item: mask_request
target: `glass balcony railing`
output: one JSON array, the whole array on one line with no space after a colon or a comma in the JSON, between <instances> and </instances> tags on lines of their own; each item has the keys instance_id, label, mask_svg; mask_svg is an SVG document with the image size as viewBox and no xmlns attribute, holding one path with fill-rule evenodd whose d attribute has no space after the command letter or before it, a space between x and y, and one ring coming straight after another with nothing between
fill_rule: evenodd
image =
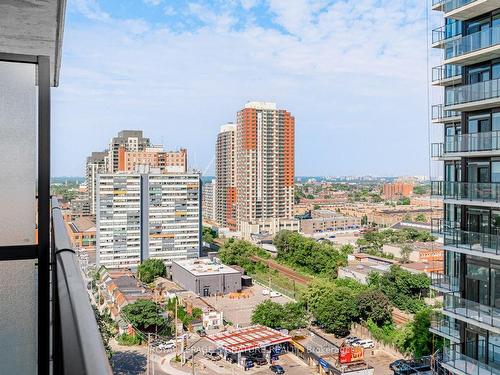
<instances>
[{"instance_id":1,"label":"glass balcony railing","mask_svg":"<svg viewBox=\"0 0 500 375\"><path fill-rule=\"evenodd\" d=\"M444 240L444 245L453 247L459 250L465 250L479 256L484 255L488 256L491 255L500 255L500 238L498 234L483 233L467 231L451 227L443 226L442 229L442 233Z\"/></svg>"},{"instance_id":2,"label":"glass balcony railing","mask_svg":"<svg viewBox=\"0 0 500 375\"><path fill-rule=\"evenodd\" d=\"M443 4L444 9L443 9L445 13L453 11L461 7L465 6L474 2L478 0L451 0L447 1L445 0L440 2L444 3Z\"/></svg>"},{"instance_id":3,"label":"glass balcony railing","mask_svg":"<svg viewBox=\"0 0 500 375\"><path fill-rule=\"evenodd\" d=\"M432 81L433 83L444 80L453 78L457 78L461 76L462 74L462 70L461 66L449 64L450 65L445 65L434 67L433 66L432 73Z\"/></svg>"},{"instance_id":4,"label":"glass balcony railing","mask_svg":"<svg viewBox=\"0 0 500 375\"><path fill-rule=\"evenodd\" d=\"M462 114L458 111L449 110L445 110L443 105L441 104L437 104L439 105L433 105L431 109L432 120L441 121L445 121L453 118L458 117Z\"/></svg>"},{"instance_id":5,"label":"glass balcony railing","mask_svg":"<svg viewBox=\"0 0 500 375\"><path fill-rule=\"evenodd\" d=\"M443 365L451 368L457 371L456 373L461 373L471 375L500 375L500 369L495 368L499 366L495 355L498 351L498 346L490 344L488 350L490 355L493 354L493 358L490 358L490 363L495 363L495 367L486 364L464 354L460 352L461 345L457 344L452 344L450 345L446 345L443 349L442 356L439 356L439 362ZM478 342L466 342L465 345L473 347L484 346L484 344L481 344L482 340Z\"/></svg>"},{"instance_id":6,"label":"glass balcony railing","mask_svg":"<svg viewBox=\"0 0 500 375\"><path fill-rule=\"evenodd\" d=\"M435 6L443 3L445 0L432 0L432 6Z\"/></svg>"},{"instance_id":7,"label":"glass balcony railing","mask_svg":"<svg viewBox=\"0 0 500 375\"><path fill-rule=\"evenodd\" d=\"M447 101L446 106L453 105L463 104L485 100L491 99L500 98L500 79L491 80L467 85L458 86L447 91Z\"/></svg>"},{"instance_id":8,"label":"glass balcony railing","mask_svg":"<svg viewBox=\"0 0 500 375\"><path fill-rule=\"evenodd\" d=\"M459 278L455 276L448 275L440 273L436 273L432 272L431 275L431 283L432 287L449 292L456 292L460 290L460 285Z\"/></svg>"},{"instance_id":9,"label":"glass balcony railing","mask_svg":"<svg viewBox=\"0 0 500 375\"><path fill-rule=\"evenodd\" d=\"M485 305L450 294L445 294L444 297L443 308L445 312L450 312L459 316L465 318L493 327L500 328L500 309L490 306Z\"/></svg>"},{"instance_id":10,"label":"glass balcony railing","mask_svg":"<svg viewBox=\"0 0 500 375\"><path fill-rule=\"evenodd\" d=\"M455 339L460 340L460 324L452 318L440 314L435 316L431 320L431 330L443 336L451 337Z\"/></svg>"},{"instance_id":11,"label":"glass balcony railing","mask_svg":"<svg viewBox=\"0 0 500 375\"><path fill-rule=\"evenodd\" d=\"M436 196L441 196L445 199L452 199L474 201L500 202L500 183L487 183L465 182L431 181L431 195Z\"/></svg>"},{"instance_id":12,"label":"glass balcony railing","mask_svg":"<svg viewBox=\"0 0 500 375\"><path fill-rule=\"evenodd\" d=\"M439 158L443 157L443 143L432 143L431 146L431 157L434 158Z\"/></svg>"},{"instance_id":13,"label":"glass balcony railing","mask_svg":"<svg viewBox=\"0 0 500 375\"><path fill-rule=\"evenodd\" d=\"M467 152L493 151L500 150L500 131L491 131L493 132L474 133L449 136L445 136L445 141L443 145L443 153L445 154Z\"/></svg>"},{"instance_id":14,"label":"glass balcony railing","mask_svg":"<svg viewBox=\"0 0 500 375\"><path fill-rule=\"evenodd\" d=\"M500 26L493 27L490 27L478 32L445 42L444 48L446 49L447 53L446 59L450 59L461 56L486 48L496 45L500 43ZM451 3L456 3L453 1L444 4L445 9Z\"/></svg>"},{"instance_id":15,"label":"glass balcony railing","mask_svg":"<svg viewBox=\"0 0 500 375\"><path fill-rule=\"evenodd\" d=\"M432 30L432 45L460 35L462 30L460 21L455 21L445 25L438 28Z\"/></svg>"}]
</instances>

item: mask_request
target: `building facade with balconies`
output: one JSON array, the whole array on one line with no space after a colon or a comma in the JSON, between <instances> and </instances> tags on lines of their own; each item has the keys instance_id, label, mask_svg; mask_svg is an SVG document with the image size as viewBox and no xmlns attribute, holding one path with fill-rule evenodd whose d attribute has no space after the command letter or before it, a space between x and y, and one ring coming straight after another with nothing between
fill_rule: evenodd
<instances>
[{"instance_id":1,"label":"building facade with balconies","mask_svg":"<svg viewBox=\"0 0 500 375\"><path fill-rule=\"evenodd\" d=\"M439 231L443 238L445 254L444 274L433 275L432 288L444 294L443 313L431 326L431 332L447 339L444 349L439 355L440 371L455 374L500 374L500 151L500 0L434 0L431 8L444 14L444 26L433 30L432 47L443 49L443 65L433 69L432 84L444 88L444 103L432 107L432 122L441 124L443 131L443 142L431 145L431 157L444 162L444 181L432 181L432 195L443 197L444 205L444 219L439 226Z\"/></svg>"}]
</instances>

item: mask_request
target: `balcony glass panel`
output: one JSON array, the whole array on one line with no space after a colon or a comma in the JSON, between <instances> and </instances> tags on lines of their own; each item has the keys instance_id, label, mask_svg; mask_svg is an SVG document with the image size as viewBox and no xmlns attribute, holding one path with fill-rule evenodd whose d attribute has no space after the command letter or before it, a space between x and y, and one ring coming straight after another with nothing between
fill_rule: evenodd
<instances>
[{"instance_id":1,"label":"balcony glass panel","mask_svg":"<svg viewBox=\"0 0 500 375\"><path fill-rule=\"evenodd\" d=\"M467 85L459 86L455 88L450 88L446 91L447 97L446 105L453 105L466 103L490 99L499 98L500 96L500 79L493 79L495 80L490 80Z\"/></svg>"},{"instance_id":2,"label":"balcony glass panel","mask_svg":"<svg viewBox=\"0 0 500 375\"><path fill-rule=\"evenodd\" d=\"M444 153L465 152L474 152L483 151L500 150L500 131L494 131L492 132L487 132L466 134L447 136L445 137L444 148Z\"/></svg>"},{"instance_id":3,"label":"balcony glass panel","mask_svg":"<svg viewBox=\"0 0 500 375\"><path fill-rule=\"evenodd\" d=\"M431 157L436 158L442 157L443 155L443 144L441 143L432 143L431 146Z\"/></svg>"},{"instance_id":4,"label":"balcony glass panel","mask_svg":"<svg viewBox=\"0 0 500 375\"><path fill-rule=\"evenodd\" d=\"M496 45L500 43L500 26L493 27L489 27L481 31L452 40L445 42L445 48L447 51L447 59L449 59L464 55L478 50ZM452 1L444 4L445 8L449 4L454 2Z\"/></svg>"},{"instance_id":5,"label":"balcony glass panel","mask_svg":"<svg viewBox=\"0 0 500 375\"><path fill-rule=\"evenodd\" d=\"M486 183L464 182L433 181L432 181L431 184L431 195L437 196L441 196L446 199L451 199L475 201L479 201L500 202L500 183Z\"/></svg>"},{"instance_id":6,"label":"balcony glass panel","mask_svg":"<svg viewBox=\"0 0 500 375\"><path fill-rule=\"evenodd\" d=\"M475 321L494 327L500 327L500 309L494 307L488 306L450 294L445 294L444 299L444 310Z\"/></svg>"},{"instance_id":7,"label":"balcony glass panel","mask_svg":"<svg viewBox=\"0 0 500 375\"><path fill-rule=\"evenodd\" d=\"M500 374L500 370L493 367L485 364L474 359L459 352L459 345L452 345L450 346L445 346L443 350L442 363L452 368L460 371L469 375L496 375Z\"/></svg>"},{"instance_id":8,"label":"balcony glass panel","mask_svg":"<svg viewBox=\"0 0 500 375\"><path fill-rule=\"evenodd\" d=\"M457 36L461 34L461 21L455 21L440 27L432 30L432 42L433 44L453 37Z\"/></svg>"},{"instance_id":9,"label":"balcony glass panel","mask_svg":"<svg viewBox=\"0 0 500 375\"><path fill-rule=\"evenodd\" d=\"M456 229L448 228L443 231L444 239L444 244L448 246L452 246L457 248L466 250L480 254L485 254L500 255L500 243L498 235L484 233L472 232Z\"/></svg>"},{"instance_id":10,"label":"balcony glass panel","mask_svg":"<svg viewBox=\"0 0 500 375\"><path fill-rule=\"evenodd\" d=\"M36 141L37 124L36 119L36 102L35 69L34 64L24 64L4 62L0 62L0 151L0 168L2 175L0 179L0 246L35 244L35 207Z\"/></svg>"},{"instance_id":11,"label":"balcony glass panel","mask_svg":"<svg viewBox=\"0 0 500 375\"><path fill-rule=\"evenodd\" d=\"M35 374L37 367L37 297L37 274L34 260L19 260L17 261L0 261L0 317L0 374Z\"/></svg>"},{"instance_id":12,"label":"balcony glass panel","mask_svg":"<svg viewBox=\"0 0 500 375\"><path fill-rule=\"evenodd\" d=\"M461 76L462 72L462 70L461 66L449 64L450 65L446 65L435 67L432 70L432 81L434 82Z\"/></svg>"},{"instance_id":13,"label":"balcony glass panel","mask_svg":"<svg viewBox=\"0 0 500 375\"><path fill-rule=\"evenodd\" d=\"M460 116L461 112L459 111L445 110L443 109L443 105L439 104L441 105L433 105L431 109L432 109L432 119L434 120L445 119Z\"/></svg>"},{"instance_id":14,"label":"balcony glass panel","mask_svg":"<svg viewBox=\"0 0 500 375\"><path fill-rule=\"evenodd\" d=\"M456 339L460 339L460 324L452 318L442 315L434 316L431 322L431 328L435 331L447 336L452 337Z\"/></svg>"},{"instance_id":15,"label":"balcony glass panel","mask_svg":"<svg viewBox=\"0 0 500 375\"><path fill-rule=\"evenodd\" d=\"M444 274L440 273L431 273L431 285L434 287L451 292L456 292L460 290L460 285L458 277Z\"/></svg>"},{"instance_id":16,"label":"balcony glass panel","mask_svg":"<svg viewBox=\"0 0 500 375\"><path fill-rule=\"evenodd\" d=\"M444 4L444 9L443 9L445 13L449 12L477 1L478 0L449 0L451 1L446 1Z\"/></svg>"}]
</instances>

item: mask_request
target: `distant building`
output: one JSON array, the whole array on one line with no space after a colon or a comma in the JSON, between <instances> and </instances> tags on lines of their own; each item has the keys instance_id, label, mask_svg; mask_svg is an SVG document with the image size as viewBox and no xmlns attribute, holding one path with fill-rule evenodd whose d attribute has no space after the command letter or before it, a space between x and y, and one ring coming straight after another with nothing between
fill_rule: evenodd
<instances>
[{"instance_id":1,"label":"distant building","mask_svg":"<svg viewBox=\"0 0 500 375\"><path fill-rule=\"evenodd\" d=\"M229 123L220 127L220 131L217 137L216 148L215 152L216 156L215 166L216 172L216 204L215 221L222 227L226 227L234 231L237 229L236 220L236 128L236 124Z\"/></svg>"},{"instance_id":2,"label":"distant building","mask_svg":"<svg viewBox=\"0 0 500 375\"><path fill-rule=\"evenodd\" d=\"M106 173L108 170L108 151L101 152L92 152L90 156L86 159L85 181L87 189L88 196L90 204L90 214L95 215L96 204L97 184L97 178L98 174L102 173Z\"/></svg>"},{"instance_id":3,"label":"distant building","mask_svg":"<svg viewBox=\"0 0 500 375\"><path fill-rule=\"evenodd\" d=\"M396 182L394 183L384 184L383 187L382 195L384 199L397 199L405 197L408 198L413 194L413 190L414 184L412 183Z\"/></svg>"},{"instance_id":4,"label":"distant building","mask_svg":"<svg viewBox=\"0 0 500 375\"><path fill-rule=\"evenodd\" d=\"M97 264L112 267L137 267L142 260L149 258L161 259L168 264L175 260L180 260L199 256L201 241L200 177L198 173L184 174L153 174L118 173L99 175L98 182L99 189L96 220L97 226Z\"/></svg>"},{"instance_id":5,"label":"distant building","mask_svg":"<svg viewBox=\"0 0 500 375\"><path fill-rule=\"evenodd\" d=\"M203 183L202 188L202 207L203 219L211 221L216 221L216 181L214 178L211 182Z\"/></svg>"},{"instance_id":6,"label":"distant building","mask_svg":"<svg viewBox=\"0 0 500 375\"><path fill-rule=\"evenodd\" d=\"M295 119L290 112L277 108L276 103L262 102L249 102L237 113L236 140L236 192L238 229L243 232L243 227L267 228L271 230L277 227L274 223L293 219L295 136Z\"/></svg>"},{"instance_id":7,"label":"distant building","mask_svg":"<svg viewBox=\"0 0 500 375\"><path fill-rule=\"evenodd\" d=\"M124 130L119 132L117 137L112 138L109 144L108 158L109 158L108 172L113 173L119 171L119 166L125 163L125 151L133 152L144 151L146 148L151 146L149 138L143 137L143 131L139 130Z\"/></svg>"},{"instance_id":8,"label":"distant building","mask_svg":"<svg viewBox=\"0 0 500 375\"><path fill-rule=\"evenodd\" d=\"M72 221L67 224L68 233L72 242L72 246L78 249L95 249L96 243L96 226L95 222L89 217L78 217Z\"/></svg>"},{"instance_id":9,"label":"distant building","mask_svg":"<svg viewBox=\"0 0 500 375\"><path fill-rule=\"evenodd\" d=\"M171 271L173 281L185 288L201 296L209 296L219 294L226 294L239 291L243 288L241 282L242 272L222 264L216 260L211 260L207 258L173 261Z\"/></svg>"},{"instance_id":10,"label":"distant building","mask_svg":"<svg viewBox=\"0 0 500 375\"><path fill-rule=\"evenodd\" d=\"M145 169L157 169L158 173L187 173L187 149L181 149L178 151L164 151L162 145L152 147L146 147L146 149L141 151L126 151L123 145L119 150L119 154L123 153L123 157L119 157L119 162L118 171L133 172L140 172Z\"/></svg>"},{"instance_id":11,"label":"distant building","mask_svg":"<svg viewBox=\"0 0 500 375\"><path fill-rule=\"evenodd\" d=\"M312 218L308 219L300 220L300 231L305 234L312 234L320 232L354 229L361 227L361 218L345 216L334 211L328 210L316 210L312 212Z\"/></svg>"}]
</instances>

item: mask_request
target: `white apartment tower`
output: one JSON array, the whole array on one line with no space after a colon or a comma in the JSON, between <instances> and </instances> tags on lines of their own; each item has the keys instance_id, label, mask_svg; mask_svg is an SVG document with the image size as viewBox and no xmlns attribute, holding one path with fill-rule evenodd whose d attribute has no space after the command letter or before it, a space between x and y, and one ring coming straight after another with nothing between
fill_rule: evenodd
<instances>
[{"instance_id":1,"label":"white apartment tower","mask_svg":"<svg viewBox=\"0 0 500 375\"><path fill-rule=\"evenodd\" d=\"M97 203L97 264L109 267L136 267L146 258L157 258L169 263L175 260L193 258L199 255L201 243L201 209L200 205L201 187L199 174L182 173L174 174L156 174L116 173L99 175L98 180L99 191Z\"/></svg>"}]
</instances>

